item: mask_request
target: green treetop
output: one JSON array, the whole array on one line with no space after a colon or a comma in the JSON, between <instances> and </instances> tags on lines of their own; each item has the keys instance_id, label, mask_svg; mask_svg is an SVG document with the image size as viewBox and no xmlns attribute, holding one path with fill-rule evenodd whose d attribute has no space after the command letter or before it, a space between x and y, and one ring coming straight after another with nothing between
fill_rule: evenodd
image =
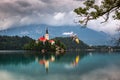
<instances>
[{"instance_id":1,"label":"green treetop","mask_svg":"<svg viewBox=\"0 0 120 80\"><path fill-rule=\"evenodd\" d=\"M104 21L102 22L106 22L109 18L111 13L112 13L112 18L115 19L120 20L120 0L102 0L101 3L102 4L97 5L95 2L98 0L87 0L83 3L85 6L86 7L81 7L74 9L74 12L78 15L80 16L78 17L83 17L83 19L79 20L79 23L86 25L87 25L87 23L91 20L97 19L98 18L102 16L103 18L104 16Z\"/></svg>"}]
</instances>

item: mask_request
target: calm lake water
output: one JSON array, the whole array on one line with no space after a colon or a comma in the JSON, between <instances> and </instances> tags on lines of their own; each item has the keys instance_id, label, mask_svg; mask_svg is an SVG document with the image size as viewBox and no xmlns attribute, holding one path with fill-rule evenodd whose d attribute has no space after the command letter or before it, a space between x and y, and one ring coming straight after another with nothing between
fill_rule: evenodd
<instances>
[{"instance_id":1,"label":"calm lake water","mask_svg":"<svg viewBox=\"0 0 120 80\"><path fill-rule=\"evenodd\" d=\"M43 54L39 53L32 52L16 51L0 51L0 80L120 80L120 56L119 52L110 52L112 53L104 52L67 52L62 54L58 54L54 55L54 53Z\"/></svg>"}]
</instances>

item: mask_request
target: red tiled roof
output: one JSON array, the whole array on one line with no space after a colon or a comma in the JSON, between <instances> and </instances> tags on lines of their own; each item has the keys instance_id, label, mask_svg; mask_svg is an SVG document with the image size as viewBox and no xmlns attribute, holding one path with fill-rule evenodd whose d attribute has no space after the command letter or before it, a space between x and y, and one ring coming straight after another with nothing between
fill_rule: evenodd
<instances>
[{"instance_id":1,"label":"red tiled roof","mask_svg":"<svg viewBox=\"0 0 120 80\"><path fill-rule=\"evenodd\" d=\"M44 37L40 37L39 40L45 42L47 39Z\"/></svg>"},{"instance_id":2,"label":"red tiled roof","mask_svg":"<svg viewBox=\"0 0 120 80\"><path fill-rule=\"evenodd\" d=\"M55 42L54 40L49 40L50 43Z\"/></svg>"}]
</instances>

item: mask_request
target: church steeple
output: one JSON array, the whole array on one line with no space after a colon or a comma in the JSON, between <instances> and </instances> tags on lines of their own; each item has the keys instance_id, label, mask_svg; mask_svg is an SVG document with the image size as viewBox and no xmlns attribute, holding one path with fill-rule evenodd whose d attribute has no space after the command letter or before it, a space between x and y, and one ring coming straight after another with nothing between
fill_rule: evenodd
<instances>
[{"instance_id":1,"label":"church steeple","mask_svg":"<svg viewBox=\"0 0 120 80\"><path fill-rule=\"evenodd\" d=\"M48 34L48 27L46 30L46 34Z\"/></svg>"},{"instance_id":2,"label":"church steeple","mask_svg":"<svg viewBox=\"0 0 120 80\"><path fill-rule=\"evenodd\" d=\"M49 39L49 37L48 28L46 28L46 32L45 37L48 41Z\"/></svg>"}]
</instances>

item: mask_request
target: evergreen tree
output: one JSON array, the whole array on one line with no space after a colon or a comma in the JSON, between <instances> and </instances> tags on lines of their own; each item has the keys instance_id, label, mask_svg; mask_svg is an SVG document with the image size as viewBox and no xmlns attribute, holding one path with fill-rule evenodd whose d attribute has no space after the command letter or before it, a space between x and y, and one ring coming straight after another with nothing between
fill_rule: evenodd
<instances>
[{"instance_id":1,"label":"evergreen tree","mask_svg":"<svg viewBox=\"0 0 120 80\"><path fill-rule=\"evenodd\" d=\"M100 23L102 23L107 22L110 17L111 13L112 14L112 18L115 20L120 20L120 0L102 0L101 3L102 4L97 4L97 6L95 2L99 0L85 0L87 1L83 1L85 2L83 3L85 7L81 7L74 9L74 12L78 15L80 16L78 17L82 17L78 22L84 25L85 27L90 20L95 20L100 17L103 17L104 19L104 21ZM113 41L117 44L115 45L120 45L120 35Z\"/></svg>"},{"instance_id":2,"label":"evergreen tree","mask_svg":"<svg viewBox=\"0 0 120 80\"><path fill-rule=\"evenodd\" d=\"M96 5L95 2L99 0L86 0L84 3L85 7L81 7L74 9L74 12L81 17L83 17L83 19L79 20L79 22L85 25L87 25L87 23L91 20L97 19L98 18L102 16L106 16L104 17L105 21L102 22L106 22L109 18L110 14L112 14L113 12L113 14L112 18L115 19L120 20L120 0L103 0L101 1L101 5Z\"/></svg>"}]
</instances>

